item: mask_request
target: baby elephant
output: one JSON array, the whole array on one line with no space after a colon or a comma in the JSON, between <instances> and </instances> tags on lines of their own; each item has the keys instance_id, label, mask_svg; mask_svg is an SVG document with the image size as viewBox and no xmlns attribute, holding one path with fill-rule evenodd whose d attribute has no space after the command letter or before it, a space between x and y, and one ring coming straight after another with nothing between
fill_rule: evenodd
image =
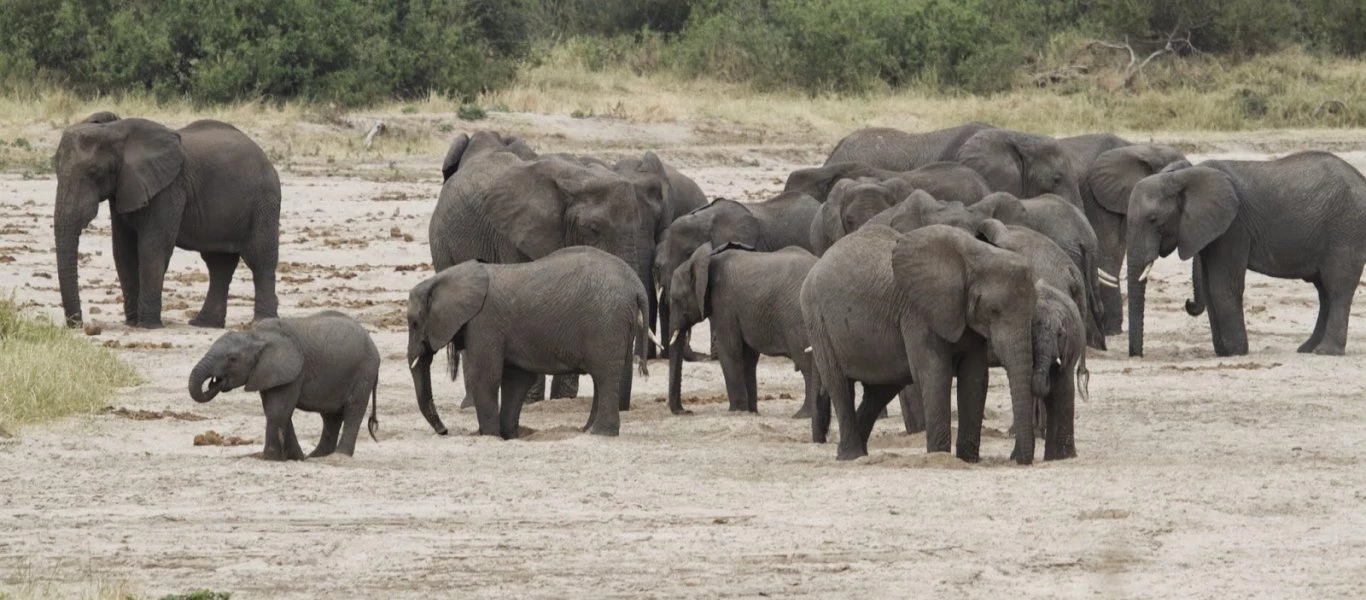
<instances>
[{"instance_id":1,"label":"baby elephant","mask_svg":"<svg viewBox=\"0 0 1366 600\"><path fill-rule=\"evenodd\" d=\"M209 402L219 393L242 387L247 391L259 391L267 418L264 455L267 460L300 460L304 458L292 424L292 413L297 409L321 414L324 425L322 437L310 457L322 457L337 451L351 457L367 403L373 403L367 427L373 439L378 425L375 413L380 356L368 332L357 321L337 311L326 311L300 318L273 318L256 321L247 332L228 332L217 340L193 369L189 379L189 393L196 402Z\"/></svg>"},{"instance_id":2,"label":"baby elephant","mask_svg":"<svg viewBox=\"0 0 1366 600\"><path fill-rule=\"evenodd\" d=\"M648 298L641 280L624 260L587 246L570 246L528 263L487 264L472 260L445 269L412 289L408 306L409 343L408 358L420 411L439 435L448 433L433 404L430 367L436 350L449 346L448 353L463 351L466 394L473 398L480 434L518 438L520 412L528 390L540 375L588 374L592 379L594 395L586 430L597 435L619 434L619 410L628 409L632 382L631 367L633 344L640 357L643 375Z\"/></svg>"},{"instance_id":3,"label":"baby elephant","mask_svg":"<svg viewBox=\"0 0 1366 600\"><path fill-rule=\"evenodd\" d=\"M819 380L814 377L811 355L807 353L807 333L799 301L802 283L818 259L800 247L790 246L771 253L757 252L751 247L732 242L713 251L710 242L701 246L673 273L669 289L671 349L670 360L669 407L674 414L686 413L681 404L681 368L690 328L705 319L710 319L714 345L723 373L731 411L757 412L756 366L760 355L790 357L806 381L805 404L795 417L808 417L818 392Z\"/></svg>"}]
</instances>

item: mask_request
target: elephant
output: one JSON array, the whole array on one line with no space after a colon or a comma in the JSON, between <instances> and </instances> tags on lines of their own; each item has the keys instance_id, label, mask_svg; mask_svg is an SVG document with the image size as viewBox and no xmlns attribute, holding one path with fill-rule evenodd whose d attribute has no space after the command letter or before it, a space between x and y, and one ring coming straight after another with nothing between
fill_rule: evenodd
<instances>
[{"instance_id":1,"label":"elephant","mask_svg":"<svg viewBox=\"0 0 1366 600\"><path fill-rule=\"evenodd\" d=\"M1182 260L1200 258L1197 287L1206 296L1214 351L1219 356L1243 355L1249 351L1242 303L1247 270L1273 277L1304 280L1315 284L1320 304L1314 331L1298 352L1331 355L1344 354L1351 304L1366 258L1366 178L1344 160L1326 152L1300 152L1270 161L1206 161L1190 167L1165 171L1145 178L1134 184L1127 211L1130 356L1142 356L1145 285L1153 261L1176 250Z\"/></svg>"},{"instance_id":2,"label":"elephant","mask_svg":"<svg viewBox=\"0 0 1366 600\"><path fill-rule=\"evenodd\" d=\"M713 250L710 243L704 244L673 273L668 301L671 305L669 381L668 404L674 414L686 413L681 404L682 353L688 338L683 332L705 319L711 319L713 338L724 377L730 410L757 413L756 367L760 355L788 357L802 374L806 385L803 408L793 418L808 418L818 392L807 347L807 335L799 302L800 287L817 258L805 249L790 246L774 252L757 252L751 247L731 242Z\"/></svg>"},{"instance_id":3,"label":"elephant","mask_svg":"<svg viewBox=\"0 0 1366 600\"><path fill-rule=\"evenodd\" d=\"M643 345L648 329L644 320L648 305L645 290L631 266L617 257L592 247L574 246L554 251L530 263L494 264L471 260L447 268L412 288L408 302L408 359L420 411L439 436L448 434L432 401L431 364L434 353L442 347L464 352L465 389L476 410L479 434L512 439L518 437L521 407L538 375L588 374L593 380L594 396L585 431L599 435L618 436L620 425L619 411L630 408L633 345L639 356L642 376L646 373Z\"/></svg>"},{"instance_id":4,"label":"elephant","mask_svg":"<svg viewBox=\"0 0 1366 600\"><path fill-rule=\"evenodd\" d=\"M820 206L815 199L800 193L783 193L773 198L759 203L744 203L722 198L679 217L665 230L655 251L654 279L664 286L659 297L670 298L668 286L674 271L704 243L711 242L714 248L723 246L728 242L737 242L766 252L778 250L788 246L798 246L810 251L809 231L811 222ZM670 320L665 302L661 307L661 319Z\"/></svg>"},{"instance_id":5,"label":"elephant","mask_svg":"<svg viewBox=\"0 0 1366 600\"><path fill-rule=\"evenodd\" d=\"M651 329L655 330L657 316L659 332L667 329L667 299L658 297L655 293L664 283L655 279L654 261L656 249L665 229L679 217L707 205L707 198L694 181L661 161L653 152L647 152L640 158L627 158L617 161L610 169L633 184L638 202L637 261L635 266L650 297L649 321ZM650 347L649 357L654 358L654 348ZM663 272L661 279L669 274Z\"/></svg>"},{"instance_id":6,"label":"elephant","mask_svg":"<svg viewBox=\"0 0 1366 600\"><path fill-rule=\"evenodd\" d=\"M881 180L868 178L864 179L842 179L835 185L826 201L820 207L810 226L810 243L813 253L818 256L823 254L830 245L862 226L875 216L903 201L915 190L903 180L896 178Z\"/></svg>"},{"instance_id":7,"label":"elephant","mask_svg":"<svg viewBox=\"0 0 1366 600\"><path fill-rule=\"evenodd\" d=\"M190 372L188 391L194 401L205 404L221 393L241 387L250 392L259 392L267 421L263 457L268 460L304 460L292 422L295 409L321 414L324 426L320 441L308 457L321 457L337 452L351 457L367 403L372 404L367 430L377 442L377 390L380 361L379 351L365 328L349 316L336 311L323 311L306 317L265 319L255 322L248 331L234 331L222 335Z\"/></svg>"},{"instance_id":8,"label":"elephant","mask_svg":"<svg viewBox=\"0 0 1366 600\"><path fill-rule=\"evenodd\" d=\"M1101 324L1103 332L1108 335L1121 333L1123 314L1118 275L1125 256L1126 240L1126 213L1132 188L1138 181L1171 165L1188 164L1180 151L1167 145L1140 144L1117 147L1106 151L1094 158L1082 179L1083 209L1099 243L1098 274L1101 286L1099 298L1105 310Z\"/></svg>"},{"instance_id":9,"label":"elephant","mask_svg":"<svg viewBox=\"0 0 1366 600\"><path fill-rule=\"evenodd\" d=\"M837 163L860 163L870 167L892 171L909 171L933 162L957 160L958 150L969 138L981 131L993 129L992 125L979 122L971 122L956 127L921 133L912 133L892 128L879 127L860 129L849 134L836 145L824 164L829 165Z\"/></svg>"},{"instance_id":10,"label":"elephant","mask_svg":"<svg viewBox=\"0 0 1366 600\"><path fill-rule=\"evenodd\" d=\"M1045 440L1044 461L1072 458L1077 456L1075 440L1075 400L1079 393L1084 400L1089 376L1085 363L1086 346L1083 317L1069 295L1039 279L1035 281L1036 304L1031 327L1034 347L1032 384L1035 397L1035 433Z\"/></svg>"},{"instance_id":11,"label":"elephant","mask_svg":"<svg viewBox=\"0 0 1366 600\"><path fill-rule=\"evenodd\" d=\"M927 451L950 451L950 384L958 377L959 428L956 455L968 462L979 460L981 427L987 387L987 349L992 349L1006 369L1016 430L1012 459L1023 465L1034 461L1032 327L1036 298L1033 273L1025 258L981 241L965 231L946 225L928 226L903 234L885 226L867 225L836 243L814 266L801 287L801 304L814 358L828 401L819 398L812 422L814 439L822 441L832 405L841 431L837 459L850 460L866 455L868 438L877 414L902 387L913 383L920 393L927 427ZM855 414L852 391L854 381L862 382L867 396Z\"/></svg>"},{"instance_id":12,"label":"elephant","mask_svg":"<svg viewBox=\"0 0 1366 600\"><path fill-rule=\"evenodd\" d=\"M976 133L962 144L957 153L957 161L977 171L986 181L992 191L1007 192L1019 197L1034 197L1046 194L1057 194L1079 209L1083 206L1077 175L1073 170L1071 159L1061 144L1050 137L1003 129L988 129Z\"/></svg>"},{"instance_id":13,"label":"elephant","mask_svg":"<svg viewBox=\"0 0 1366 600\"><path fill-rule=\"evenodd\" d=\"M593 246L615 255L630 265L637 264L638 204L633 183L604 168L591 168L564 160L524 160L494 132L479 132L467 142L457 138L450 153L460 155L459 168L445 182L429 224L429 241L434 269L438 271L472 259L493 263L529 262L561 248L576 245ZM551 385L551 398L572 397L577 394L577 377L557 377ZM539 382L532 401L542 398ZM458 366L459 357L451 354L451 364Z\"/></svg>"},{"instance_id":14,"label":"elephant","mask_svg":"<svg viewBox=\"0 0 1366 600\"><path fill-rule=\"evenodd\" d=\"M481 130L471 135L462 133L455 138L444 159L442 167L443 183L451 178L463 165L467 166L481 157L497 152L509 152L524 160L535 160L538 154L521 138L489 130Z\"/></svg>"},{"instance_id":15,"label":"elephant","mask_svg":"<svg viewBox=\"0 0 1366 600\"><path fill-rule=\"evenodd\" d=\"M277 316L275 281L278 254L281 189L278 174L263 150L242 132L225 122L198 120L177 131L148 120L101 112L64 130L53 160L58 179L54 217L54 228L61 299L67 326L80 327L84 319L78 284L78 248L81 231L97 216L100 201L109 199L114 260L123 297L125 322L132 327L162 328L162 294L165 275L174 247L198 251L209 269L209 289L201 310L189 323L194 326L221 328L225 323L229 285L240 260L252 271L255 290L254 321Z\"/></svg>"},{"instance_id":16,"label":"elephant","mask_svg":"<svg viewBox=\"0 0 1366 600\"><path fill-rule=\"evenodd\" d=\"M956 162L933 162L910 171L900 172L875 168L859 163L831 163L820 167L795 170L790 174L785 185L784 191L805 193L821 202L826 202L834 186L841 180L871 178L878 180L899 179L909 184L914 189L923 189L938 199L948 202L955 201L971 204L986 196L990 191L985 180L974 170Z\"/></svg>"}]
</instances>

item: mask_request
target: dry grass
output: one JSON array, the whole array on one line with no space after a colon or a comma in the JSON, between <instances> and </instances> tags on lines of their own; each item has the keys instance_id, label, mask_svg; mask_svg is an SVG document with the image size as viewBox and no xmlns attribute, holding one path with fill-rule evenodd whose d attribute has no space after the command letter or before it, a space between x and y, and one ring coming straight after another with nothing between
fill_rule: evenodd
<instances>
[{"instance_id":1,"label":"dry grass","mask_svg":"<svg viewBox=\"0 0 1366 600\"><path fill-rule=\"evenodd\" d=\"M104 406L117 388L134 385L140 382L136 371L117 357L111 350L91 344L73 332L47 320L24 314L11 300L0 301L0 428L12 431L18 426L41 422L72 414L92 413Z\"/></svg>"}]
</instances>

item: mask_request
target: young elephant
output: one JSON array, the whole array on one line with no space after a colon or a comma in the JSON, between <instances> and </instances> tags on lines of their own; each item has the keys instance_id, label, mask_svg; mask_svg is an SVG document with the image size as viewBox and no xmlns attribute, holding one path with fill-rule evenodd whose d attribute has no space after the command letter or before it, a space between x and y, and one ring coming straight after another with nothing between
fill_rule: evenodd
<instances>
[{"instance_id":1,"label":"young elephant","mask_svg":"<svg viewBox=\"0 0 1366 600\"><path fill-rule=\"evenodd\" d=\"M594 397L586 430L598 435L618 435L620 410L629 409L633 342L641 358L643 375L645 320L649 303L639 277L625 261L595 248L572 245L525 264L488 264L470 260L448 268L412 288L408 306L409 341L407 354L421 412L438 435L448 433L433 404L430 369L434 353L447 345L450 352L463 351L466 390L476 409L480 434L516 439L521 409L528 391L539 375L588 375L593 379Z\"/></svg>"},{"instance_id":2,"label":"young elephant","mask_svg":"<svg viewBox=\"0 0 1366 600\"><path fill-rule=\"evenodd\" d=\"M671 321L669 407L674 414L685 413L680 399L682 356L688 337L684 332L704 319L711 318L712 334L723 373L731 411L757 412L756 366L760 355L790 357L806 382L805 403L796 417L808 416L818 391L809 354L804 351L808 344L799 298L802 283L817 258L802 248L790 247L771 253L756 252L752 247L730 243L714 251L709 243L703 245L673 273L669 297Z\"/></svg>"},{"instance_id":3,"label":"young elephant","mask_svg":"<svg viewBox=\"0 0 1366 600\"><path fill-rule=\"evenodd\" d=\"M367 428L374 439L378 423L375 413L380 356L368 332L357 321L337 311L324 311L307 317L260 320L246 332L229 332L216 341L190 373L189 394L200 404L211 400L219 393L238 388L260 392L267 420L264 455L267 460L299 460L304 459L292 423L294 409L321 413L324 425L322 437L310 457L322 457L337 451L351 457L368 400L373 405Z\"/></svg>"},{"instance_id":4,"label":"young elephant","mask_svg":"<svg viewBox=\"0 0 1366 600\"><path fill-rule=\"evenodd\" d=\"M1035 285L1037 299L1032 324L1034 355L1034 372L1031 378L1035 400L1035 417L1036 431L1045 441L1044 460L1076 458L1076 451L1074 431L1075 399L1078 391L1085 400L1089 374L1085 362L1086 347L1082 316L1076 305L1068 295L1039 279Z\"/></svg>"}]
</instances>

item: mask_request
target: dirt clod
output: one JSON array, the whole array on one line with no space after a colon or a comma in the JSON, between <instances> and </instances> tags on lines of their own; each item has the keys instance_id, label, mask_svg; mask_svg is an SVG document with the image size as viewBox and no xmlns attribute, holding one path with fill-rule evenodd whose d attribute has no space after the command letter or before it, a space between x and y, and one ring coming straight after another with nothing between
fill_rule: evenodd
<instances>
[{"instance_id":1,"label":"dirt clod","mask_svg":"<svg viewBox=\"0 0 1366 600\"><path fill-rule=\"evenodd\" d=\"M193 442L195 446L237 446L250 445L255 443L254 441L236 436L224 436L213 430L209 430L202 434L197 434L194 438Z\"/></svg>"}]
</instances>

